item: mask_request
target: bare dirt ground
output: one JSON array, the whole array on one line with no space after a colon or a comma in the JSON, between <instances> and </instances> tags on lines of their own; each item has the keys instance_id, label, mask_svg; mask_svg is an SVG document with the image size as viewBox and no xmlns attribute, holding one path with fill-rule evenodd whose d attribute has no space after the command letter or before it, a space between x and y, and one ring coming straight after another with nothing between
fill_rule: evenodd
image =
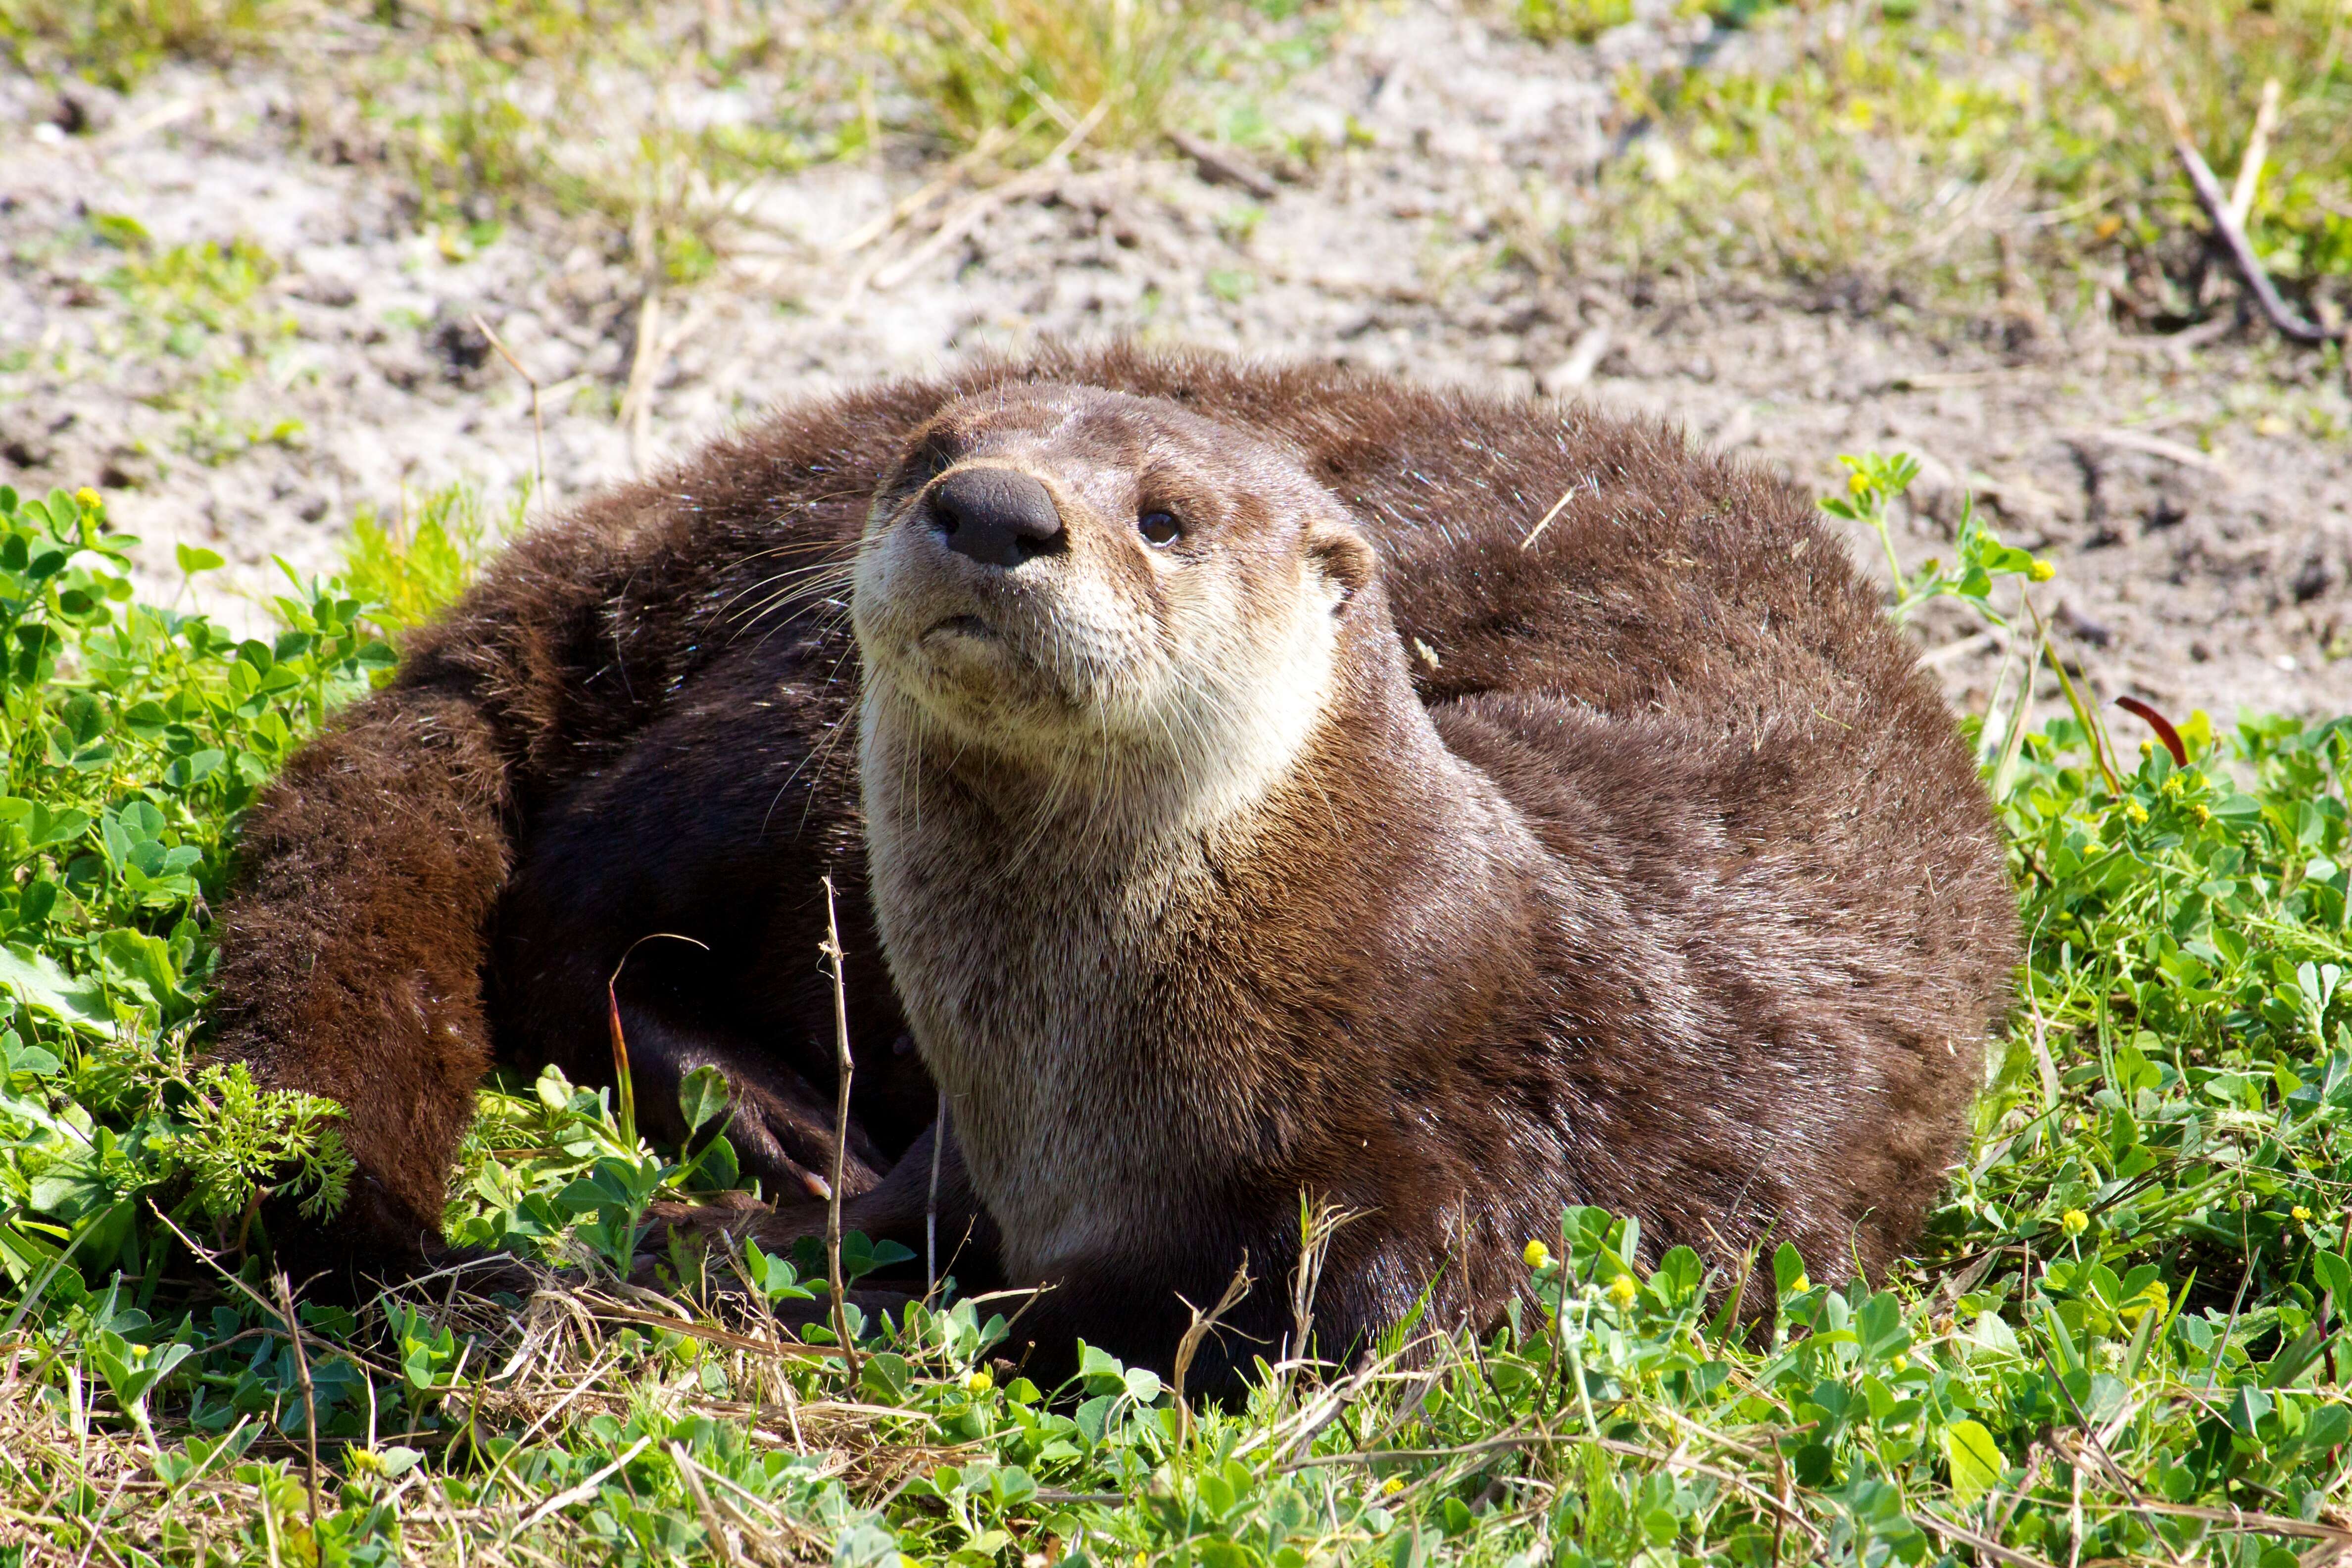
<instances>
[{"instance_id":1,"label":"bare dirt ground","mask_svg":"<svg viewBox=\"0 0 2352 1568\"><path fill-rule=\"evenodd\" d=\"M1360 16L1264 110L1329 151L1313 161L1259 160L1264 199L1171 150L1039 170L988 190L950 178L933 198L887 220L942 172L906 153L823 164L748 193L756 241L732 248L716 275L646 310L640 275L572 226L511 223L478 250L420 231L399 178L366 155L331 162L290 129L307 87L291 54L225 68L168 66L126 97L0 74L0 483L107 486L168 593L172 542L201 543L231 558L208 603L251 620L250 596L281 584L270 558L323 570L356 508L392 513L436 486L467 479L498 494L535 466L529 391L471 324L478 311L542 387L546 483L557 501L659 461L785 397L1053 335L1130 334L1255 353L1312 355L1507 392L1556 394L1664 416L1821 491L1838 483L1837 453L1903 447L1922 458L1924 506L1902 544L1914 562L1940 549L1966 488L2012 541L2053 556L2057 635L2105 696L2133 692L2170 710L2352 710L2352 407L2341 374L2241 322L2159 341L2029 289L1983 321L1916 319L1853 292L1580 278L1543 259L1550 193L1610 153L1608 73L1627 54L1678 47L1670 26L1623 27L1590 48L1533 45L1486 19L1418 2ZM214 390L203 422L169 392L173 370L134 295L107 282L123 255L102 233L108 214L132 217L159 246L247 238L277 263L257 299L278 323L259 370ZM1981 703L1999 648L1957 618L1927 617L1920 630L1955 697Z\"/></svg>"}]
</instances>

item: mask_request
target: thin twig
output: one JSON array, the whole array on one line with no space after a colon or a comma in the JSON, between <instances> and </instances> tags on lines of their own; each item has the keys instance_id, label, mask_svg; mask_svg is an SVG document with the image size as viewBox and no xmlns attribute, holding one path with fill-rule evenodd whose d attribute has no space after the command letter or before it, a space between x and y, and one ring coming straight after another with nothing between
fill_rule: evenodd
<instances>
[{"instance_id":1,"label":"thin twig","mask_svg":"<svg viewBox=\"0 0 2352 1568\"><path fill-rule=\"evenodd\" d=\"M1272 200L1277 193L1274 182L1235 154L1181 131L1168 132L1169 142L1193 163L1204 181L1238 185L1261 201Z\"/></svg>"},{"instance_id":2,"label":"thin twig","mask_svg":"<svg viewBox=\"0 0 2352 1568\"><path fill-rule=\"evenodd\" d=\"M2345 331L2332 331L2301 317L2285 302L2259 260L2242 226L2232 216L2217 177L2189 137L2185 121L2175 123L2175 149L2199 202L2247 289L2273 329L2294 342L2316 346L2345 340Z\"/></svg>"},{"instance_id":3,"label":"thin twig","mask_svg":"<svg viewBox=\"0 0 2352 1568\"><path fill-rule=\"evenodd\" d=\"M291 1294L289 1279L282 1270L273 1279L279 1310L285 1321L288 1335L293 1349L304 1411L309 1517L313 1541L318 1535L320 1488L314 1384Z\"/></svg>"},{"instance_id":4,"label":"thin twig","mask_svg":"<svg viewBox=\"0 0 2352 1568\"><path fill-rule=\"evenodd\" d=\"M847 1385L854 1389L859 1382L860 1363L849 1331L842 1266L842 1210L853 1069L846 1014L844 953L838 934L835 884L828 874L823 879L827 909L827 938L821 951L829 962L835 994L837 1079L835 1143L832 1165L827 1222L827 1264L835 1329L845 1361Z\"/></svg>"},{"instance_id":5,"label":"thin twig","mask_svg":"<svg viewBox=\"0 0 2352 1568\"><path fill-rule=\"evenodd\" d=\"M534 475L532 495L540 500L542 518L546 515L549 503L546 498L543 432L541 385L478 312L471 316L473 323L510 367L524 380L530 390L534 435Z\"/></svg>"},{"instance_id":6,"label":"thin twig","mask_svg":"<svg viewBox=\"0 0 2352 1568\"><path fill-rule=\"evenodd\" d=\"M1995 1540L1944 1519L1926 1508L1915 1508L1909 1516L1916 1522L1948 1540L1969 1547L1983 1556L2008 1564L2012 1568L2052 1568L2045 1561L2002 1545Z\"/></svg>"}]
</instances>

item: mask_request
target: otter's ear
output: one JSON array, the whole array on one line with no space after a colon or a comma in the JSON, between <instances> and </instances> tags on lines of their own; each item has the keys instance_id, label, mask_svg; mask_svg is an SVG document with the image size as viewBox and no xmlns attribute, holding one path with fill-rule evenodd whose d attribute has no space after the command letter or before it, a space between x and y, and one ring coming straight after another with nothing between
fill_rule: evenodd
<instances>
[{"instance_id":1,"label":"otter's ear","mask_svg":"<svg viewBox=\"0 0 2352 1568\"><path fill-rule=\"evenodd\" d=\"M1379 563L1373 548L1353 526L1334 519L1318 519L1307 528L1306 546L1308 558L1340 591L1335 609L1345 605L1354 595L1371 582Z\"/></svg>"}]
</instances>

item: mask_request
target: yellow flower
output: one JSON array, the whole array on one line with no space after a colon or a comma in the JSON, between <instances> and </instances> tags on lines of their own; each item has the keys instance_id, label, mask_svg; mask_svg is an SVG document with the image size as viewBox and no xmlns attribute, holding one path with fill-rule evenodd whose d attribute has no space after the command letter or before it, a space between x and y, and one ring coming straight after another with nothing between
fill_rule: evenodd
<instances>
[{"instance_id":1,"label":"yellow flower","mask_svg":"<svg viewBox=\"0 0 2352 1568\"><path fill-rule=\"evenodd\" d=\"M1540 1240L1529 1240L1522 1254L1524 1262L1532 1269L1539 1269L1547 1266L1551 1260L1551 1256L1547 1246Z\"/></svg>"},{"instance_id":2,"label":"yellow flower","mask_svg":"<svg viewBox=\"0 0 2352 1568\"><path fill-rule=\"evenodd\" d=\"M2125 813L2128 819L2136 824L2145 824L2148 818L2148 814L2145 807L2137 801L2126 803Z\"/></svg>"},{"instance_id":3,"label":"yellow flower","mask_svg":"<svg viewBox=\"0 0 2352 1568\"><path fill-rule=\"evenodd\" d=\"M2088 1228L2090 1222L2089 1216L2083 1210L2070 1208L2062 1215L2061 1227L2064 1234L2070 1237L2079 1236Z\"/></svg>"},{"instance_id":4,"label":"yellow flower","mask_svg":"<svg viewBox=\"0 0 2352 1568\"><path fill-rule=\"evenodd\" d=\"M1812 1289L1809 1274L1801 1269L1790 1286L1790 1294L1801 1294Z\"/></svg>"},{"instance_id":5,"label":"yellow flower","mask_svg":"<svg viewBox=\"0 0 2352 1568\"><path fill-rule=\"evenodd\" d=\"M2201 825L2210 823L2211 816L2210 809L2201 803L2196 803L2191 809L2196 820Z\"/></svg>"},{"instance_id":6,"label":"yellow flower","mask_svg":"<svg viewBox=\"0 0 2352 1568\"><path fill-rule=\"evenodd\" d=\"M1849 490L1855 494L1861 494L1871 489L1871 481L1862 471L1856 470L1850 474L1849 482Z\"/></svg>"},{"instance_id":7,"label":"yellow flower","mask_svg":"<svg viewBox=\"0 0 2352 1568\"><path fill-rule=\"evenodd\" d=\"M1612 1281L1606 1290L1611 1300L1621 1309L1631 1307L1638 1292L1638 1286L1630 1275L1620 1273Z\"/></svg>"},{"instance_id":8,"label":"yellow flower","mask_svg":"<svg viewBox=\"0 0 2352 1568\"><path fill-rule=\"evenodd\" d=\"M975 1395L987 1394L993 1386L992 1375L986 1370L977 1370L969 1374L963 1382L967 1391Z\"/></svg>"},{"instance_id":9,"label":"yellow flower","mask_svg":"<svg viewBox=\"0 0 2352 1568\"><path fill-rule=\"evenodd\" d=\"M2307 1223L2312 1217L2312 1212L2305 1205L2296 1205L2291 1208L2291 1216L2299 1223Z\"/></svg>"},{"instance_id":10,"label":"yellow flower","mask_svg":"<svg viewBox=\"0 0 2352 1568\"><path fill-rule=\"evenodd\" d=\"M1405 1484L1402 1478L1391 1476L1382 1482L1380 1493L1385 1497L1392 1497L1402 1491Z\"/></svg>"},{"instance_id":11,"label":"yellow flower","mask_svg":"<svg viewBox=\"0 0 2352 1568\"><path fill-rule=\"evenodd\" d=\"M2030 581L2039 584L2051 581L2056 574L2055 565L2046 559L2035 558L2028 568L2027 574Z\"/></svg>"},{"instance_id":12,"label":"yellow flower","mask_svg":"<svg viewBox=\"0 0 2352 1568\"><path fill-rule=\"evenodd\" d=\"M99 492L89 487L81 487L74 494L74 499L85 510L97 510L102 504L102 499Z\"/></svg>"}]
</instances>

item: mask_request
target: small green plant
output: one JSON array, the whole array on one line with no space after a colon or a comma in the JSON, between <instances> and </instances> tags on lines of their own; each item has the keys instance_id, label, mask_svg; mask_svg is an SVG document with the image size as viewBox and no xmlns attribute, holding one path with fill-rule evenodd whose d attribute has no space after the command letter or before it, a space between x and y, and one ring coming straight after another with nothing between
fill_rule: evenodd
<instances>
[{"instance_id":1,"label":"small green plant","mask_svg":"<svg viewBox=\"0 0 2352 1568\"><path fill-rule=\"evenodd\" d=\"M143 400L183 416L173 445L200 461L217 465L260 445L298 445L303 434L299 421L279 416L235 414L224 405L232 394L274 364L295 333L292 317L268 304L264 288L279 271L278 260L257 243L247 238L158 247L140 224L122 215L102 214L91 220L92 237L124 256L103 278L131 310L125 349L144 358L163 384L143 394Z\"/></svg>"},{"instance_id":2,"label":"small green plant","mask_svg":"<svg viewBox=\"0 0 2352 1568\"><path fill-rule=\"evenodd\" d=\"M339 1202L350 1172L326 1102L255 1087L240 1069L192 1068L186 1055L212 960L198 915L223 889L230 821L327 709L391 666L391 651L358 628L359 603L328 587L278 600L283 631L272 641L230 637L205 618L133 604L126 539L105 531L103 503L94 491L28 499L0 486L0 1044L10 1069L0 1090L0 1192L14 1207L0 1226L0 1265L20 1286L75 1255L86 1268L138 1258L134 1205L160 1196L205 1226L249 1211L263 1181L291 1162L290 1190L320 1213ZM219 556L182 546L184 571L217 568Z\"/></svg>"},{"instance_id":3,"label":"small green plant","mask_svg":"<svg viewBox=\"0 0 2352 1568\"><path fill-rule=\"evenodd\" d=\"M280 1190L300 1194L300 1211L313 1218L326 1218L341 1207L355 1168L333 1123L343 1118L342 1107L314 1095L258 1089L244 1064L204 1066L195 1072L172 1126L152 1140L164 1171L187 1175L203 1212L215 1219L249 1210L265 1182L278 1182Z\"/></svg>"},{"instance_id":4,"label":"small green plant","mask_svg":"<svg viewBox=\"0 0 2352 1568\"><path fill-rule=\"evenodd\" d=\"M1906 4L1866 7L1855 27L1803 6L1761 10L1749 20L1771 40L1749 66L1624 73L1618 85L1624 121L1651 126L1648 154L1603 168L1596 192L1605 215L1566 238L1580 259L1652 272L1681 267L1754 269L1806 283L1867 279L1919 306L2001 299L2014 323L2032 323L2080 301L2096 274L2114 306L2151 323L2196 313L2207 226L2176 159L2167 106L2177 104L2203 154L2228 179L2245 156L2266 94L2277 103L2245 222L2266 268L2292 292L2344 306L2352 277L2352 59L2337 0L2284 0L2252 6L2218 0L2159 6L2061 3L1990 12Z\"/></svg>"},{"instance_id":5,"label":"small green plant","mask_svg":"<svg viewBox=\"0 0 2352 1568\"><path fill-rule=\"evenodd\" d=\"M531 493L525 486L502 504L492 504L475 488L460 483L434 491L389 520L365 505L355 513L345 549L345 581L351 592L368 604L370 623L394 634L420 625L462 595L483 561L524 529Z\"/></svg>"},{"instance_id":6,"label":"small green plant","mask_svg":"<svg viewBox=\"0 0 2352 1568\"><path fill-rule=\"evenodd\" d=\"M1164 132L1181 115L1190 70L1209 43L1212 11L1199 0L924 0L914 8L919 29L905 42L904 68L952 138L970 145L990 136L1029 136L1045 146L1082 134L1091 146L1134 146Z\"/></svg>"},{"instance_id":7,"label":"small green plant","mask_svg":"<svg viewBox=\"0 0 2352 1568\"><path fill-rule=\"evenodd\" d=\"M1633 20L1633 0L1519 0L1516 16L1520 29L1531 37L1547 41L1567 40L1589 44L1602 33Z\"/></svg>"},{"instance_id":8,"label":"small green plant","mask_svg":"<svg viewBox=\"0 0 2352 1568\"><path fill-rule=\"evenodd\" d=\"M176 55L222 58L265 44L277 0L0 0L0 43L9 46L20 59L37 65L60 63L110 87L127 91L163 61Z\"/></svg>"},{"instance_id":9,"label":"small green plant","mask_svg":"<svg viewBox=\"0 0 2352 1568\"><path fill-rule=\"evenodd\" d=\"M1927 601L1948 597L1959 600L1993 626L2007 626L2008 621L1990 603L1994 584L2006 577L2038 584L2055 575L2052 563L2002 542L1976 515L1972 497L1963 497L1951 563L1933 557L1914 573L1905 574L1894 545L1892 507L1904 497L1920 471L1916 459L1901 453L1889 457L1874 452L1860 457L1842 456L1838 460L1849 471L1846 493L1824 498L1820 504L1830 514L1870 527L1884 548L1894 588L1888 615L1899 624Z\"/></svg>"},{"instance_id":10,"label":"small green plant","mask_svg":"<svg viewBox=\"0 0 2352 1568\"><path fill-rule=\"evenodd\" d=\"M844 152L869 132L865 116L846 124L832 106L858 96L849 84L878 58L856 35L873 9L856 5L838 16L787 15L760 5L702 13L593 0L511 0L461 17L418 6L379 12L386 43L352 73L351 89L357 109L383 132L388 155L414 189L419 217L453 260L494 239L505 221L590 216L653 285L692 285L715 269L745 185ZM709 86L720 81L753 112L712 118L688 106Z\"/></svg>"}]
</instances>

